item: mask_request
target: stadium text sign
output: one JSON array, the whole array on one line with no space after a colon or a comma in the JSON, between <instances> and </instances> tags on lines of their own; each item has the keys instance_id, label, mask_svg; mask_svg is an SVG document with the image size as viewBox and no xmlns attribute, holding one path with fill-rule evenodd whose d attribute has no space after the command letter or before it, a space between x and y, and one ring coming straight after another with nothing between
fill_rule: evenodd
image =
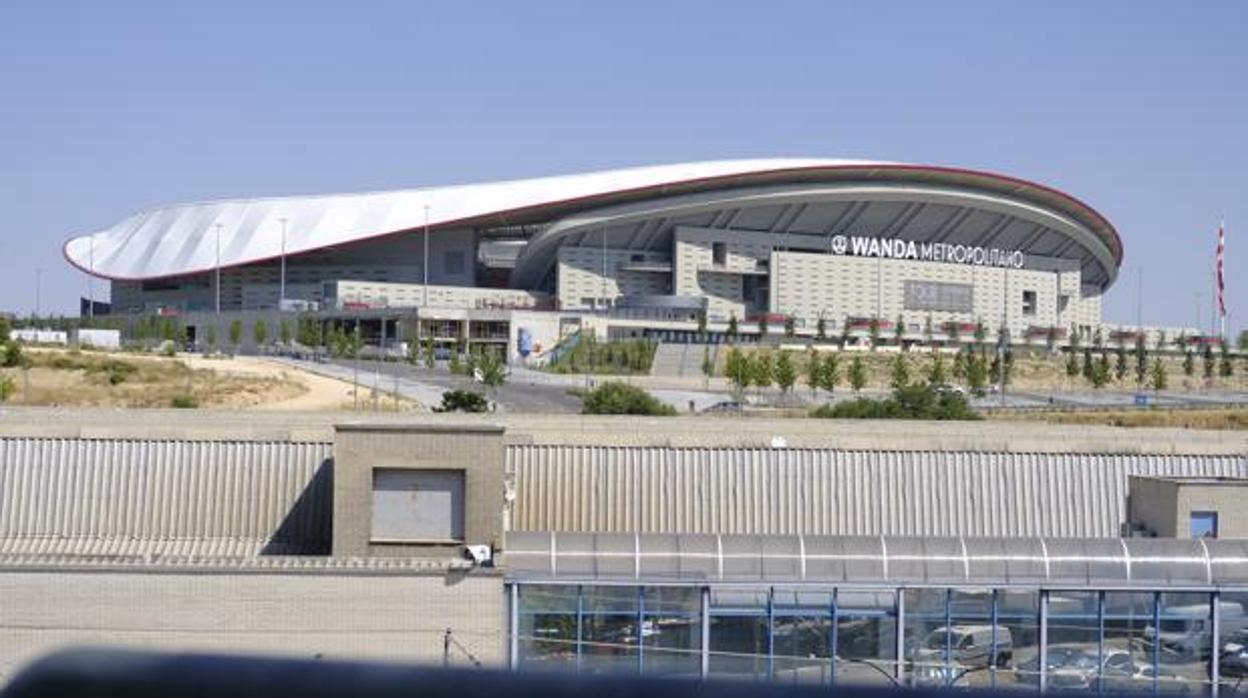
<instances>
[{"instance_id":1,"label":"stadium text sign","mask_svg":"<svg viewBox=\"0 0 1248 698\"><path fill-rule=\"evenodd\" d=\"M834 254L939 262L948 262L984 266L1024 268L1024 255L1022 251L957 244L941 243L920 243L898 239L838 235L831 238L830 248Z\"/></svg>"}]
</instances>

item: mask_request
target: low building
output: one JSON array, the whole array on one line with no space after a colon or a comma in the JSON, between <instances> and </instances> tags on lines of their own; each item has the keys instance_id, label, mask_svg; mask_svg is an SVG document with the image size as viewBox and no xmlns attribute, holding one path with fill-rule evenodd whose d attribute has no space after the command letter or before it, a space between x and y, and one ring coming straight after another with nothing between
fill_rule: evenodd
<instances>
[{"instance_id":1,"label":"low building","mask_svg":"<svg viewBox=\"0 0 1248 698\"><path fill-rule=\"evenodd\" d=\"M1244 508L1248 500L1248 478L1242 477L1155 476L1132 475L1129 484L1129 529L1132 534L1172 538L1248 538L1248 511Z\"/></svg>"}]
</instances>

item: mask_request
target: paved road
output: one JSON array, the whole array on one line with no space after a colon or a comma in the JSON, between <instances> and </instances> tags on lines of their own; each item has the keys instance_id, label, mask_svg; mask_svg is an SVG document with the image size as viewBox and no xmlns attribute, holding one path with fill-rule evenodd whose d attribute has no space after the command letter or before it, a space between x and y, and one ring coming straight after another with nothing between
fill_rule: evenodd
<instances>
[{"instance_id":1,"label":"paved road","mask_svg":"<svg viewBox=\"0 0 1248 698\"><path fill-rule=\"evenodd\" d=\"M570 390L589 388L603 380L624 380L642 385L656 397L681 412L689 412L691 402L695 411L701 411L714 404L735 399L728 390L690 388L687 381L678 381L668 385L651 377L619 377L552 374L522 367L513 367L507 382L495 390L492 396L502 411L522 413L578 413L582 402ZM405 363L382 363L360 360L358 364L358 381L366 388L377 387L383 393L391 393L397 387L401 396L431 407L440 404L442 392L451 388L482 390L483 386L467 377L451 374L444 366L433 369L418 368ZM976 409L1106 409L1135 407L1135 391L1097 391L1052 393L1032 391L1007 391L1006 396L992 395L970 400ZM1248 391L1210 391L1195 393L1165 391L1154 393L1149 391L1147 404L1162 407L1181 407L1248 406ZM351 361L314 362L280 358L276 359L315 373L348 381L352 380ZM858 396L845 388L830 396L822 392L814 399L807 388L797 386L782 402L793 407L808 407L818 403L844 401ZM762 400L752 388L744 400L750 404L775 403L780 400L780 392L772 388ZM886 391L863 391L860 396L878 398L888 395Z\"/></svg>"}]
</instances>

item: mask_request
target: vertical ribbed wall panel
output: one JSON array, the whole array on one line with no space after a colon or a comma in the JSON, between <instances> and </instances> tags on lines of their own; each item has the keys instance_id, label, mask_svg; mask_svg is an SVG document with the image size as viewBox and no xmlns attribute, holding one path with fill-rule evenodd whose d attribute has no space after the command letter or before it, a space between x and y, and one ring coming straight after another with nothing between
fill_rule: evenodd
<instances>
[{"instance_id":1,"label":"vertical ribbed wall panel","mask_svg":"<svg viewBox=\"0 0 1248 698\"><path fill-rule=\"evenodd\" d=\"M330 479L321 470L333 451L330 443L43 438L1 437L0 442L0 539L88 539L236 541L257 541L287 549L328 549L330 538Z\"/></svg>"},{"instance_id":2,"label":"vertical ribbed wall panel","mask_svg":"<svg viewBox=\"0 0 1248 698\"><path fill-rule=\"evenodd\" d=\"M1241 456L1072 454L1034 453L858 451L782 449L614 448L583 446L511 445L507 457L517 490L512 520L514 530L744 534L1005 536L1094 537L1117 536L1125 515L1129 474L1248 477L1248 465Z\"/></svg>"}]
</instances>

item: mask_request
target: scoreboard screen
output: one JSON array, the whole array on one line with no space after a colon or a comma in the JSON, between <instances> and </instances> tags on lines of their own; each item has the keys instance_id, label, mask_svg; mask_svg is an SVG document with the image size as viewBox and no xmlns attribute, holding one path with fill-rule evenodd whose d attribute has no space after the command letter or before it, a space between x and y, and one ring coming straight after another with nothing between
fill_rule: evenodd
<instances>
[{"instance_id":1,"label":"scoreboard screen","mask_svg":"<svg viewBox=\"0 0 1248 698\"><path fill-rule=\"evenodd\" d=\"M904 281L904 309L909 310L920 311L973 312L973 286L968 284L921 281Z\"/></svg>"}]
</instances>

